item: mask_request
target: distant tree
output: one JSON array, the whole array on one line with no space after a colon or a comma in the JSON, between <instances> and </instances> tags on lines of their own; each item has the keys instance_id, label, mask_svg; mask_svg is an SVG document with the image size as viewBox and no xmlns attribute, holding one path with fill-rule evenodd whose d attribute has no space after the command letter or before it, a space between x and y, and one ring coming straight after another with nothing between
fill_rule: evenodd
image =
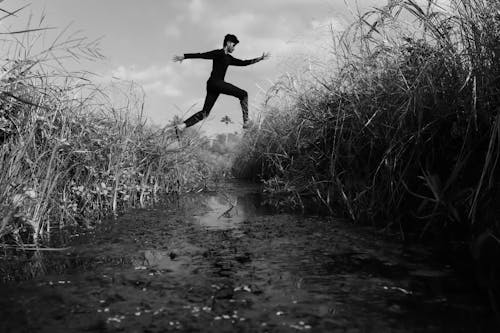
<instances>
[{"instance_id":1,"label":"distant tree","mask_svg":"<svg viewBox=\"0 0 500 333\"><path fill-rule=\"evenodd\" d=\"M231 119L228 115L224 115L226 116L222 117L221 122L225 123L226 125L230 125L228 124L233 123Z\"/></svg>"},{"instance_id":2,"label":"distant tree","mask_svg":"<svg viewBox=\"0 0 500 333\"><path fill-rule=\"evenodd\" d=\"M225 115L225 116L221 118L221 122L225 123L227 127L230 123L233 123L231 119L228 115ZM228 135L226 132L225 139L225 145L227 145Z\"/></svg>"}]
</instances>

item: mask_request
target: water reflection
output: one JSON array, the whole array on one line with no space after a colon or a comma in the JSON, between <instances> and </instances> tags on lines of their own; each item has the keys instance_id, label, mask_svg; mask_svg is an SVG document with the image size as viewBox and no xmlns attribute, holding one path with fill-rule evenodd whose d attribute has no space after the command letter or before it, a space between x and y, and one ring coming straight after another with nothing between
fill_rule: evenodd
<instances>
[{"instance_id":1,"label":"water reflection","mask_svg":"<svg viewBox=\"0 0 500 333\"><path fill-rule=\"evenodd\" d=\"M261 195L235 188L233 192L199 193L176 199L164 207L137 210L122 217L110 228L76 244L71 254L61 253L59 259L52 258L49 262L56 263L60 269L45 267L52 275L30 290L14 287L7 290L17 297L23 293L30 302L16 303L0 300L4 309L14 306L31 311L36 307L37 318L49 318L52 325L75 322L82 323L97 313L108 315L106 325L121 331L166 331L170 328L186 332L198 331L223 332L275 331L280 332L312 330L316 332L351 331L374 332L437 331L446 326L469 329L473 324L463 315L469 315L479 322L484 316L473 305L468 309L469 294L454 291L457 307L446 303L447 286L458 287L458 282L434 265L426 255L412 255L407 257L400 246L336 221L300 214L278 214L264 204ZM46 293L56 293L58 303L71 304L73 299L83 300L64 312L55 314L42 312L54 307ZM100 331L94 327L82 327L77 331ZM39 293L39 285L51 287Z\"/></svg>"},{"instance_id":2,"label":"water reflection","mask_svg":"<svg viewBox=\"0 0 500 333\"><path fill-rule=\"evenodd\" d=\"M198 224L209 229L224 230L237 228L244 221L253 217L266 214L270 212L270 208L261 205L261 199L259 195L254 193L242 195L238 195L231 193L219 193L206 196L200 203L203 208L201 212L193 216L193 217Z\"/></svg>"},{"instance_id":3,"label":"water reflection","mask_svg":"<svg viewBox=\"0 0 500 333\"><path fill-rule=\"evenodd\" d=\"M181 258L184 260L179 260L174 253L169 251L155 250L144 250L143 257L134 259L132 262L135 270L139 270L152 269L163 271L173 271L177 272L187 268L189 263L186 259L188 258Z\"/></svg>"}]
</instances>

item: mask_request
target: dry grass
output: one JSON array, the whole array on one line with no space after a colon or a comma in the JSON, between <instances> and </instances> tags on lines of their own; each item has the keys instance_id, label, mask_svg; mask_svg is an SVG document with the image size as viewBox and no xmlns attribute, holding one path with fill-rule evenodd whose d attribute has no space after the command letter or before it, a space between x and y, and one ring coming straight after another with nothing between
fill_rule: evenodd
<instances>
[{"instance_id":1,"label":"dry grass","mask_svg":"<svg viewBox=\"0 0 500 333\"><path fill-rule=\"evenodd\" d=\"M321 73L312 73L308 79L286 77L277 84L270 96L261 125L248 133L241 153L235 165L241 176L274 179L274 184L282 183L289 192L315 196L318 201L333 212L345 214L356 221L398 226L404 239L407 230L419 230L423 236L431 230L442 236L443 231L465 235L492 228L498 232L498 223L493 213L498 190L499 126L499 76L500 8L497 2L482 0L453 0L449 10L445 10L433 1L421 2L401 0L363 14L335 43L335 64L326 64Z\"/></svg>"},{"instance_id":2,"label":"dry grass","mask_svg":"<svg viewBox=\"0 0 500 333\"><path fill-rule=\"evenodd\" d=\"M469 245L479 283L487 292L493 310L500 319L500 266L498 258L500 251L499 170L500 146L500 5L498 1L482 0L450 0L450 10L444 10L434 1L397 0L384 7L365 13L339 38L334 38L334 61L325 64L319 71L298 77L286 76L270 92L261 123L246 134L242 141L241 150L235 161L234 168L238 176L263 179L269 192L288 195L290 205L301 205L304 197L312 198L331 213L348 217L352 220L398 231L402 240L414 240L415 236L432 240L453 252L453 247L463 243Z\"/></svg>"},{"instance_id":3,"label":"dry grass","mask_svg":"<svg viewBox=\"0 0 500 333\"><path fill-rule=\"evenodd\" d=\"M131 206L142 206L153 201L161 194L203 188L210 180L214 168L201 153L199 137L188 138L183 149L175 149L176 139L172 131L154 128L146 124L143 114L144 95L139 87L126 82L104 87L94 84L90 73L69 71L62 65L69 60L101 59L97 42L62 31L50 45L43 48L46 31L40 26L33 28L8 33L2 41L2 48L5 52L0 75L0 243L25 247L29 244L37 244L51 234L51 230L73 225L92 227L105 216Z\"/></svg>"}]
</instances>

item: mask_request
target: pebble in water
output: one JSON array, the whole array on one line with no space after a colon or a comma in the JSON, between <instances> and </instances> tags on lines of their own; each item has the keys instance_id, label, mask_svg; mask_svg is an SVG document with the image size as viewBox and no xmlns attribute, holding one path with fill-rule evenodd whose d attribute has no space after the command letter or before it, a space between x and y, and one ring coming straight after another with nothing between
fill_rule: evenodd
<instances>
[{"instance_id":1,"label":"pebble in water","mask_svg":"<svg viewBox=\"0 0 500 333\"><path fill-rule=\"evenodd\" d=\"M121 323L125 318L125 316L121 315L115 315L117 316L109 317L107 318L106 322L109 323L113 322L117 323Z\"/></svg>"}]
</instances>

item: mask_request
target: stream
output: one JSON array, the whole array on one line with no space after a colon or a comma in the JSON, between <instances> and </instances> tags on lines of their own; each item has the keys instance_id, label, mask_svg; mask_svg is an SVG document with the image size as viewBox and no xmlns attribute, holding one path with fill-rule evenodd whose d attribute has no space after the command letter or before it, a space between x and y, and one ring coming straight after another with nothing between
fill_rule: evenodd
<instances>
[{"instance_id":1,"label":"stream","mask_svg":"<svg viewBox=\"0 0 500 333\"><path fill-rule=\"evenodd\" d=\"M0 285L0 332L301 332L490 332L494 325L488 306L473 285L463 280L450 263L436 259L430 251L416 246L406 247L393 237L339 219L311 214L277 212L265 204L258 186L239 182L229 182L213 192L189 194L180 198L167 198L160 204L144 209L135 209L104 223L92 231L72 237L66 250L37 253L20 263L0 261L0 265L37 272L32 279L17 280L13 268L4 271L3 281Z\"/></svg>"}]
</instances>

